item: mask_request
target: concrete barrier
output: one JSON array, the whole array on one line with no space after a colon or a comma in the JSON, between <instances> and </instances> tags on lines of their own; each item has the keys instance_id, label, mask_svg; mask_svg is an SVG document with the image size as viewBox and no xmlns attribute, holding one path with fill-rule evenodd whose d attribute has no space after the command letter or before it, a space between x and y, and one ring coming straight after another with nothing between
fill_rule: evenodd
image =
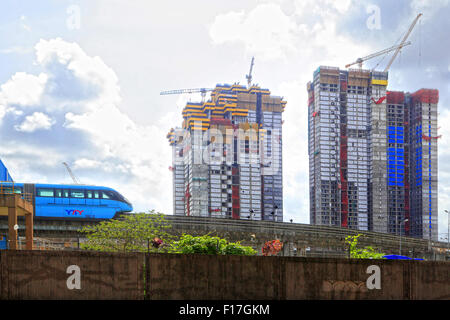
<instances>
[{"instance_id":1,"label":"concrete barrier","mask_svg":"<svg viewBox=\"0 0 450 320\"><path fill-rule=\"evenodd\" d=\"M437 299L450 300L450 264L446 262L408 261L286 257L186 255L176 254L110 253L49 251L1 251L0 256L0 299L145 299L155 300L168 299L199 300L255 300L346 299L350 300L369 299Z\"/></svg>"},{"instance_id":2,"label":"concrete barrier","mask_svg":"<svg viewBox=\"0 0 450 320\"><path fill-rule=\"evenodd\" d=\"M0 252L0 299L55 299L59 300L68 299L143 299L143 277L144 254L99 253L67 251L13 251L7 250Z\"/></svg>"},{"instance_id":3,"label":"concrete barrier","mask_svg":"<svg viewBox=\"0 0 450 320\"><path fill-rule=\"evenodd\" d=\"M192 299L196 300L213 299L239 300L254 299L260 300L341 299L397 299L450 299L450 264L446 262L340 259L330 258L264 257L189 255L153 255L147 255L149 287L147 293L147 299Z\"/></svg>"}]
</instances>

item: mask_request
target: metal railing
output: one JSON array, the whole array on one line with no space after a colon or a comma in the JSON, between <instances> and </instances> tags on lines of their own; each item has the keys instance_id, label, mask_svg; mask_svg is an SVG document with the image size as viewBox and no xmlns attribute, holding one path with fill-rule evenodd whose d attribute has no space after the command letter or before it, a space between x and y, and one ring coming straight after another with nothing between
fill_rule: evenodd
<instances>
[{"instance_id":1,"label":"metal railing","mask_svg":"<svg viewBox=\"0 0 450 320\"><path fill-rule=\"evenodd\" d=\"M16 187L14 182L1 182L0 180L0 196L5 195L12 195L16 194L21 196L21 200L22 199L31 203L32 203L33 199L33 195L30 193L23 193L22 188L20 187Z\"/></svg>"},{"instance_id":2,"label":"metal railing","mask_svg":"<svg viewBox=\"0 0 450 320\"><path fill-rule=\"evenodd\" d=\"M69 240L57 239L35 238L33 240L33 250L78 250L80 245L79 240L73 239ZM20 237L16 242L17 244L17 250L27 250L26 247L27 242L26 239ZM10 247L11 240L6 240L6 249L9 249Z\"/></svg>"}]
</instances>

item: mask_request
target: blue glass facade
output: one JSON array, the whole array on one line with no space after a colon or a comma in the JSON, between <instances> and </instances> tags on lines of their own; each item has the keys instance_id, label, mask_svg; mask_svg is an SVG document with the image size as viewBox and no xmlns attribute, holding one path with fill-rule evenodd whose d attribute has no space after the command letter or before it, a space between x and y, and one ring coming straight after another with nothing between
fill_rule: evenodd
<instances>
[{"instance_id":1,"label":"blue glass facade","mask_svg":"<svg viewBox=\"0 0 450 320\"><path fill-rule=\"evenodd\" d=\"M389 144L397 144L398 147L389 147L387 152L388 166L388 186L404 186L405 178L405 161L404 148L398 146L398 144L403 144L405 139L404 134L404 128L399 126L388 126L388 138Z\"/></svg>"}]
</instances>

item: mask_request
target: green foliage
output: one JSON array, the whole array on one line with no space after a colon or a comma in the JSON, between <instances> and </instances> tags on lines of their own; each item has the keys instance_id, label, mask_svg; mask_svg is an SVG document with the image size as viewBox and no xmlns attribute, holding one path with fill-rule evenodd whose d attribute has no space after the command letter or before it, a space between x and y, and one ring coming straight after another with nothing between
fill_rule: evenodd
<instances>
[{"instance_id":1,"label":"green foliage","mask_svg":"<svg viewBox=\"0 0 450 320\"><path fill-rule=\"evenodd\" d=\"M161 213L157 213L153 210L148 213L143 213L124 215L116 219L103 221L95 225L83 227L79 232L86 234L87 241L81 244L81 248L88 250L116 252L173 252L172 244L176 238L167 231L172 227ZM155 238L162 240L163 244L157 248L152 244Z\"/></svg>"},{"instance_id":2,"label":"green foliage","mask_svg":"<svg viewBox=\"0 0 450 320\"><path fill-rule=\"evenodd\" d=\"M220 238L207 235L201 236L194 236L186 234L183 234L180 239L180 240L176 242L175 247L178 253L190 254L194 253L199 254L226 255L255 255L256 251L252 247L246 246L242 246L239 242L233 243L229 242L225 239Z\"/></svg>"},{"instance_id":3,"label":"green foliage","mask_svg":"<svg viewBox=\"0 0 450 320\"><path fill-rule=\"evenodd\" d=\"M242 245L238 242L234 243L229 243L222 249L223 254L228 255L254 255L256 254L256 250L255 250L250 246L244 246Z\"/></svg>"},{"instance_id":4,"label":"green foliage","mask_svg":"<svg viewBox=\"0 0 450 320\"><path fill-rule=\"evenodd\" d=\"M385 259L382 257L386 254L377 252L376 253L375 249L370 246L366 246L366 247L361 249L357 248L358 242L358 238L363 234L359 234L355 236L348 236L345 238L345 242L349 245L350 258L365 259Z\"/></svg>"}]
</instances>

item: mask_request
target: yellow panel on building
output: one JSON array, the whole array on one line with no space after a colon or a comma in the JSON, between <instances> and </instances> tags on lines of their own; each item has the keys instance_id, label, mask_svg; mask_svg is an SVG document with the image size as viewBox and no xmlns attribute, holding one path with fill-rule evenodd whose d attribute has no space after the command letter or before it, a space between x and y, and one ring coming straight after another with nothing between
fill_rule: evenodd
<instances>
[{"instance_id":1,"label":"yellow panel on building","mask_svg":"<svg viewBox=\"0 0 450 320\"><path fill-rule=\"evenodd\" d=\"M388 84L388 80L382 80L376 79L372 79L372 85L380 85L387 86Z\"/></svg>"}]
</instances>

